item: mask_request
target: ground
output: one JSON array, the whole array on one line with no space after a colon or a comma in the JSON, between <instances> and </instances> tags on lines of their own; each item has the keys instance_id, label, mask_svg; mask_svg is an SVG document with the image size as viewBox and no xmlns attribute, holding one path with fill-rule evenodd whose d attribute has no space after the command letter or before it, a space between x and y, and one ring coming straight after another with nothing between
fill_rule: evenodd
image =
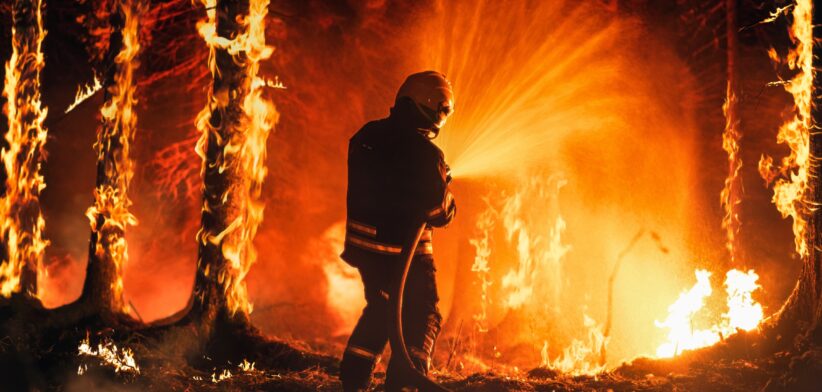
<instances>
[{"instance_id":1,"label":"ground","mask_svg":"<svg viewBox=\"0 0 822 392\"><path fill-rule=\"evenodd\" d=\"M817 381L822 373L822 347L810 347L799 353L780 351L764 356L756 349L723 347L719 347L687 354L674 359L662 360L639 358L616 369L594 376L571 376L543 368L509 374L490 372L470 374L449 374L435 373L435 378L454 391L728 391L822 391L822 382ZM212 360L205 355L195 368L171 348L160 349L140 343L137 339L123 344L133 346L135 360L140 369L139 374L130 369L116 372L113 366L94 356L65 352L57 344L52 352L42 354L37 360L48 364L48 372L39 374L49 380L39 387L47 390L86 391L340 391L336 366L325 364L300 370L284 371L270 370L249 362L233 363ZM373 390L381 392L384 373L377 372ZM7 371L20 367L23 363L10 366L7 361L3 367ZM10 347L6 341L3 348L8 355Z\"/></svg>"}]
</instances>

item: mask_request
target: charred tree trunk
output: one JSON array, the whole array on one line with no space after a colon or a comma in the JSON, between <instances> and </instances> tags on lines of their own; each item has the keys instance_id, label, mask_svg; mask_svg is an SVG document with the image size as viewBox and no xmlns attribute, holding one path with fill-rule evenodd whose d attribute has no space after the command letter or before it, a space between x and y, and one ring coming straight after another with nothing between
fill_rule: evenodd
<instances>
[{"instance_id":1,"label":"charred tree trunk","mask_svg":"<svg viewBox=\"0 0 822 392\"><path fill-rule=\"evenodd\" d=\"M105 77L104 105L102 109L102 122L95 145L97 153L97 170L95 196L95 203L87 213L92 229L86 278L80 302L91 305L96 311L107 314L124 313L126 309L123 298L122 269L127 258L125 232L128 226L136 223L135 218L127 211L131 203L128 197L128 188L133 172L133 163L129 155L130 145L133 139L136 122L133 105L135 58L140 47L136 39L137 20L141 5L140 0L115 0L109 17L112 31L105 63L109 65Z\"/></svg>"},{"instance_id":2,"label":"charred tree trunk","mask_svg":"<svg viewBox=\"0 0 822 392\"><path fill-rule=\"evenodd\" d=\"M44 149L47 133L43 126L47 111L41 107L40 88L40 73L44 65L44 60L41 45L45 35L43 27L42 0L16 0L13 4L12 56L7 64L3 94L8 100L5 109L9 124L6 136L7 145L1 153L6 177L3 197L0 201L0 225L2 229L2 252L3 262L0 266L0 293L6 297L21 291L26 296L32 298L37 296L37 272L48 242L43 237L45 226L39 203L40 192L45 185L40 169L45 153Z\"/></svg>"}]
</instances>

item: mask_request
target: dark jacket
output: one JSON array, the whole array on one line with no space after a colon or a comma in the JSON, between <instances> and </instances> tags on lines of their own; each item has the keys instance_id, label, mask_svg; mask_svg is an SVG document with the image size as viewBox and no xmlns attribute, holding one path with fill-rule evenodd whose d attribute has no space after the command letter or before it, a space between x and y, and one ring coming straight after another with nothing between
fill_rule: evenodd
<instances>
[{"instance_id":1,"label":"dark jacket","mask_svg":"<svg viewBox=\"0 0 822 392\"><path fill-rule=\"evenodd\" d=\"M442 227L449 223L455 215L456 205L448 186L448 174L442 151L417 129L424 127L424 120L410 101L401 100L391 111L391 115L385 119L369 122L350 139L348 158L347 230L343 259L356 266L357 255L370 254L399 255L404 242L421 221L429 225L417 248L417 254L431 254L433 250L431 243L431 227Z\"/></svg>"}]
</instances>

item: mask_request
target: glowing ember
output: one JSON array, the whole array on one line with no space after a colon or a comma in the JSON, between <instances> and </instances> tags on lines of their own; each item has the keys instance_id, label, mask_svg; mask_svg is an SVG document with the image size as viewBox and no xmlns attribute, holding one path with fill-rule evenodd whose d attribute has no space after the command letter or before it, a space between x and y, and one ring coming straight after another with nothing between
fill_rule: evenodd
<instances>
[{"instance_id":1,"label":"glowing ember","mask_svg":"<svg viewBox=\"0 0 822 392\"><path fill-rule=\"evenodd\" d=\"M751 294L760 286L756 283L758 276L752 269L746 273L734 269L728 272L725 281L728 311L722 315L721 321L707 328L701 329L695 327L695 317L704 310L705 300L713 294L710 282L711 273L705 270L696 270L697 283L689 290L682 293L677 301L668 308L669 314L665 321L656 323L658 327L668 329L667 342L659 346L656 353L657 357L672 357L686 350L692 350L712 345L724 338L740 330L748 331L757 327L763 318L763 308L753 300Z\"/></svg>"},{"instance_id":2,"label":"glowing ember","mask_svg":"<svg viewBox=\"0 0 822 392\"><path fill-rule=\"evenodd\" d=\"M42 259L48 243L44 238L45 223L39 205L40 192L46 187L41 168L48 131L42 126L48 111L41 106L40 83L40 73L45 64L41 46L45 35L42 16L43 1L37 0L29 8L16 0L13 6L16 20L21 20L12 27L12 53L5 67L5 80L3 94L7 101L4 110L8 120L8 129L4 137L8 145L0 154L7 177L3 196L0 200L0 225L6 251L0 265L0 294L6 297L23 289L28 295L37 296L37 276L42 274ZM29 10L33 15L22 14Z\"/></svg>"},{"instance_id":3,"label":"glowing ember","mask_svg":"<svg viewBox=\"0 0 822 392\"><path fill-rule=\"evenodd\" d=\"M78 355L94 357L100 359L100 365L109 366L113 367L116 373L124 372L140 374L140 368L136 363L131 349L127 348L118 348L112 341L105 340L93 347L88 336L81 341L78 347ZM78 370L78 375L82 375L87 370L87 366L82 365Z\"/></svg>"},{"instance_id":4,"label":"glowing ember","mask_svg":"<svg viewBox=\"0 0 822 392\"><path fill-rule=\"evenodd\" d=\"M100 90L102 86L101 82L96 75L92 84L88 84L82 87L78 87L74 102L66 109L64 113L68 113L78 106L80 104L92 96Z\"/></svg>"},{"instance_id":5,"label":"glowing ember","mask_svg":"<svg viewBox=\"0 0 822 392\"><path fill-rule=\"evenodd\" d=\"M787 144L790 149L790 154L782 159L779 165L775 167L773 157L763 155L759 163L759 172L769 185L773 183L774 196L772 200L784 218L790 216L793 220L793 227L796 251L802 256L808 256L808 247L805 234L806 228L806 208L804 198L808 189L809 145L809 132L812 120L811 115L813 72L812 0L798 0L793 11L793 23L790 30L790 36L797 46L788 53L787 63L791 70L799 70L790 82L784 84L784 88L793 95L795 115L780 127L777 136L777 142ZM777 58L775 52L771 50L771 58Z\"/></svg>"},{"instance_id":6,"label":"glowing ember","mask_svg":"<svg viewBox=\"0 0 822 392\"><path fill-rule=\"evenodd\" d=\"M134 74L138 64L136 60L141 48L138 38L138 25L141 2L134 0L122 0L117 3L115 12L119 12L123 19L121 48L114 60L115 69L113 86L109 87L109 96L101 109L103 123L98 130L96 147L98 170L97 187L94 192L95 202L86 212L92 231L96 233L95 256L98 262L113 265L116 276L112 295L113 307L126 313L128 309L123 300L123 271L128 258L128 254L125 233L128 227L136 224L137 220L129 211L131 201L128 196L128 188L134 173L134 163L131 157L130 150L135 135L137 123Z\"/></svg>"},{"instance_id":7,"label":"glowing ember","mask_svg":"<svg viewBox=\"0 0 822 392\"><path fill-rule=\"evenodd\" d=\"M212 111L226 106L230 98L227 91L209 91L208 105L199 113L196 123L201 135L196 150L203 159L203 174L208 163L205 153L210 139L218 141L220 152L216 163L221 173L226 172L240 183L231 187L221 198L221 206L204 206L209 211L230 207L232 216L228 220L230 224L220 233L207 232L204 227L198 235L201 242L219 245L225 262L222 266L223 270L217 272L219 281L225 291L228 306L232 314L238 311L250 313L252 308L248 298L244 279L257 256L252 242L263 217L263 205L260 200L262 184L267 172L265 164L267 136L277 121L278 115L272 103L262 97L262 87L270 84L258 76L260 63L271 56L274 48L265 44L265 22L269 0L251 0L249 6L249 15L237 21L244 27L244 31L232 39L217 35L216 12L217 0L203 0L207 13L207 20L198 23L198 30L209 46L209 69L213 75L220 75L215 53L218 49L224 50L235 59L236 64L242 64L249 87L245 96L240 98L244 117L241 129L229 129L230 136L227 140L218 134L210 123Z\"/></svg>"}]
</instances>

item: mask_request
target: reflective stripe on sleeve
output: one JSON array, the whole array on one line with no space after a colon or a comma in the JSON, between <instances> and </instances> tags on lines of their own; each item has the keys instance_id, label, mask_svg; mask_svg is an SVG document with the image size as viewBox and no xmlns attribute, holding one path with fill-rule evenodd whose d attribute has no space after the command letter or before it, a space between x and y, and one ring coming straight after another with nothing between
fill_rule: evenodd
<instances>
[{"instance_id":1,"label":"reflective stripe on sleeve","mask_svg":"<svg viewBox=\"0 0 822 392\"><path fill-rule=\"evenodd\" d=\"M349 219L347 223L349 228L362 234L365 234L371 237L376 237L377 233L376 227L359 222Z\"/></svg>"},{"instance_id":2,"label":"reflective stripe on sleeve","mask_svg":"<svg viewBox=\"0 0 822 392\"><path fill-rule=\"evenodd\" d=\"M429 219L445 214L452 203L453 199L453 195L450 191L446 191L446 195L443 199L442 205L435 208L431 210L429 210L427 214Z\"/></svg>"},{"instance_id":3,"label":"reflective stripe on sleeve","mask_svg":"<svg viewBox=\"0 0 822 392\"><path fill-rule=\"evenodd\" d=\"M346 348L346 352L353 354L372 361L376 361L379 357L379 355L363 348L354 345L350 345Z\"/></svg>"},{"instance_id":4,"label":"reflective stripe on sleeve","mask_svg":"<svg viewBox=\"0 0 822 392\"><path fill-rule=\"evenodd\" d=\"M402 246L398 245L381 243L370 239L357 236L349 233L346 237L346 242L354 246L367 250L378 253L393 255L399 255L402 251ZM433 245L431 241L431 230L426 230L417 247L415 253L417 255L428 255L433 254Z\"/></svg>"}]
</instances>

